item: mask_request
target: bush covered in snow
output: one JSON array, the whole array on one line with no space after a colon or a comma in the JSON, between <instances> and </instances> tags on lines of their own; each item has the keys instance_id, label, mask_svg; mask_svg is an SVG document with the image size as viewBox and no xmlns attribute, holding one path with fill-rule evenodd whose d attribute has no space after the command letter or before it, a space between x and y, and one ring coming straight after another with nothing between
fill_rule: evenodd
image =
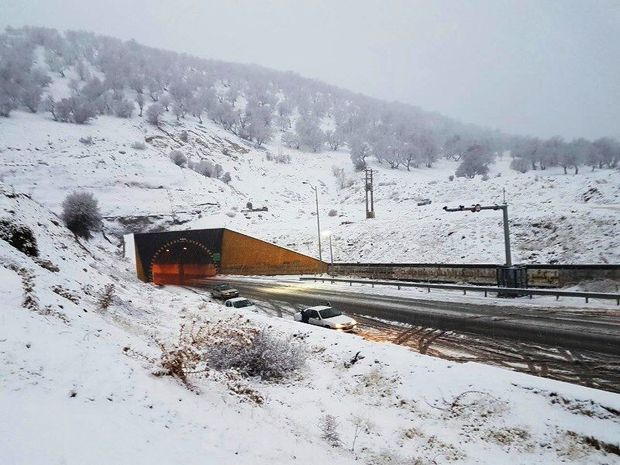
<instances>
[{"instance_id":1,"label":"bush covered in snow","mask_svg":"<svg viewBox=\"0 0 620 465\"><path fill-rule=\"evenodd\" d=\"M159 125L161 117L165 111L165 110L162 104L156 102L148 107L145 114L148 122L154 125Z\"/></svg>"},{"instance_id":2,"label":"bush covered in snow","mask_svg":"<svg viewBox=\"0 0 620 465\"><path fill-rule=\"evenodd\" d=\"M523 158L515 158L511 161L510 166L510 168L514 170L518 171L522 173L526 173L530 168L530 162L527 160Z\"/></svg>"},{"instance_id":3,"label":"bush covered in snow","mask_svg":"<svg viewBox=\"0 0 620 465\"><path fill-rule=\"evenodd\" d=\"M347 188L353 186L354 180L346 175L344 168L340 168L336 166L332 166L332 172L334 176L335 176L337 180L338 186L341 189Z\"/></svg>"},{"instance_id":4,"label":"bush covered in snow","mask_svg":"<svg viewBox=\"0 0 620 465\"><path fill-rule=\"evenodd\" d=\"M102 216L99 210L98 203L91 192L77 191L68 195L63 202L62 207L63 207L62 218L67 228L76 235L88 239L91 237L91 233L101 227Z\"/></svg>"},{"instance_id":5,"label":"bush covered in snow","mask_svg":"<svg viewBox=\"0 0 620 465\"><path fill-rule=\"evenodd\" d=\"M85 124L90 120L97 116L95 105L83 97L78 95L67 98L63 98L56 102L50 96L46 101L46 109L51 113L54 120L62 122L69 122L77 124Z\"/></svg>"},{"instance_id":6,"label":"bush covered in snow","mask_svg":"<svg viewBox=\"0 0 620 465\"><path fill-rule=\"evenodd\" d=\"M181 151L177 150L172 150L169 155L169 157L174 164L180 167L184 167L187 163L187 158Z\"/></svg>"},{"instance_id":7,"label":"bush covered in snow","mask_svg":"<svg viewBox=\"0 0 620 465\"><path fill-rule=\"evenodd\" d=\"M456 177L463 177L472 178L478 175L486 175L490 171L488 166L493 160L492 155L487 148L481 145L475 145L468 148L466 152L463 154L461 163L458 167L455 173Z\"/></svg>"},{"instance_id":8,"label":"bush covered in snow","mask_svg":"<svg viewBox=\"0 0 620 465\"><path fill-rule=\"evenodd\" d=\"M290 155L286 154L281 154L273 155L272 153L268 152L266 154L266 159L269 161L273 161L280 164L288 164L292 161Z\"/></svg>"},{"instance_id":9,"label":"bush covered in snow","mask_svg":"<svg viewBox=\"0 0 620 465\"><path fill-rule=\"evenodd\" d=\"M121 99L114 102L113 108L115 116L122 118L130 118L132 115L135 108L133 102L123 99Z\"/></svg>"},{"instance_id":10,"label":"bush covered in snow","mask_svg":"<svg viewBox=\"0 0 620 465\"><path fill-rule=\"evenodd\" d=\"M146 148L146 147L145 143L141 142L135 142L131 144L131 148L137 150L145 150Z\"/></svg>"},{"instance_id":11,"label":"bush covered in snow","mask_svg":"<svg viewBox=\"0 0 620 465\"><path fill-rule=\"evenodd\" d=\"M228 341L222 340L207 345L205 352L211 366L219 370L234 369L247 376L256 376L264 380L271 380L282 379L303 366L304 362L304 357L302 345L289 336L282 335L267 327L253 329L233 340Z\"/></svg>"},{"instance_id":12,"label":"bush covered in snow","mask_svg":"<svg viewBox=\"0 0 620 465\"><path fill-rule=\"evenodd\" d=\"M189 376L204 374L213 369L222 372L233 372L234 376L255 377L268 381L283 379L303 367L305 361L303 345L292 337L283 335L268 327L258 328L245 319L239 317L199 325L194 321L190 326L182 325L177 342L171 344L159 343L161 356L156 374L174 376L190 387Z\"/></svg>"},{"instance_id":13,"label":"bush covered in snow","mask_svg":"<svg viewBox=\"0 0 620 465\"><path fill-rule=\"evenodd\" d=\"M200 174L206 177L214 178L219 179L223 182L227 184L232 180L232 178L229 172L224 172L223 167L219 164L215 164L207 160L201 160L197 163L189 163L188 167Z\"/></svg>"},{"instance_id":14,"label":"bush covered in snow","mask_svg":"<svg viewBox=\"0 0 620 465\"><path fill-rule=\"evenodd\" d=\"M224 182L226 184L230 183L232 180L232 178L230 172L226 172L222 175L221 179L223 183Z\"/></svg>"},{"instance_id":15,"label":"bush covered in snow","mask_svg":"<svg viewBox=\"0 0 620 465\"><path fill-rule=\"evenodd\" d=\"M190 168L196 172L206 177L215 177L215 165L211 162L207 160L201 160L197 163L190 164Z\"/></svg>"}]
</instances>

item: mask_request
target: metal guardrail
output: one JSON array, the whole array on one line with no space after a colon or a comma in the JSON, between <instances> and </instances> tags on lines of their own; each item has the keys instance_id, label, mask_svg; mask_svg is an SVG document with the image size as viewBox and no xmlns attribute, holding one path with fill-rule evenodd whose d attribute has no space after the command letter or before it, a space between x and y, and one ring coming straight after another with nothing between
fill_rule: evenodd
<instances>
[{"instance_id":1,"label":"metal guardrail","mask_svg":"<svg viewBox=\"0 0 620 465\"><path fill-rule=\"evenodd\" d=\"M467 291L476 292L483 292L486 298L489 293L500 293L504 295L522 296L527 295L531 298L535 295L555 296L557 301L561 297L571 297L584 298L586 303L591 299L595 299L616 300L617 305L620 305L620 294L595 292L566 291L549 289L515 288L502 288L495 286L480 286L430 283L417 283L393 281L381 281L358 279L354 279L311 277L299 277L301 281L341 282L352 284L370 284L373 288L375 285L386 286L394 286L398 288L404 287L427 288L429 293L431 289L456 290L462 290L466 296Z\"/></svg>"}]
</instances>

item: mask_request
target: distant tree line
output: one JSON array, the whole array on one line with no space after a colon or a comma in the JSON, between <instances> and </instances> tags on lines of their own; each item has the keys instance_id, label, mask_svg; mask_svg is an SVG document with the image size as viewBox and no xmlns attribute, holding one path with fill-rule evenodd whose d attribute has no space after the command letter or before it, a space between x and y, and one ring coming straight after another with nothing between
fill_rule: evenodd
<instances>
[{"instance_id":1,"label":"distant tree line","mask_svg":"<svg viewBox=\"0 0 620 465\"><path fill-rule=\"evenodd\" d=\"M80 31L59 32L50 28L26 27L20 29L8 28L0 37L0 115L8 117L12 110L22 107L33 113L44 109L57 121L83 124L103 114L127 119L136 113L154 125L159 125L167 111L179 120L191 117L201 124L207 118L259 147L268 142L278 133L283 144L290 148L314 151L348 149L355 169L364 169L369 156L392 169L430 167L441 157L460 161L456 176L471 177L486 173L495 156L510 150L513 169L523 172L555 165L577 171L581 165L603 168L615 168L620 161L618 142L608 138L591 141L582 139L566 142L557 137L546 140L524 137L511 137L500 132L462 123L406 104L384 102L290 73L274 71L255 65L244 65L204 59L140 45L133 40L127 41ZM67 80L71 95L56 100L46 91L51 82L50 73Z\"/></svg>"}]
</instances>

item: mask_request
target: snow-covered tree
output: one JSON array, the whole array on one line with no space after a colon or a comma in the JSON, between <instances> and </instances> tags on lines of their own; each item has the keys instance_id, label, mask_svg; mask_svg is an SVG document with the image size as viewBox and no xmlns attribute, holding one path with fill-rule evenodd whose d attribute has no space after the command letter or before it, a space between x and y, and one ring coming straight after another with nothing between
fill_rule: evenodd
<instances>
[{"instance_id":1,"label":"snow-covered tree","mask_svg":"<svg viewBox=\"0 0 620 465\"><path fill-rule=\"evenodd\" d=\"M145 99L143 94L142 93L138 93L136 96L136 102L139 108L139 115L137 116L142 117L143 115L143 110L145 103ZM132 111L133 109L133 104L132 106Z\"/></svg>"},{"instance_id":2,"label":"snow-covered tree","mask_svg":"<svg viewBox=\"0 0 620 465\"><path fill-rule=\"evenodd\" d=\"M461 163L454 174L458 177L463 177L472 178L478 175L486 175L489 171L489 164L493 161L492 156L488 148L481 145L475 145L468 148L461 158Z\"/></svg>"},{"instance_id":3,"label":"snow-covered tree","mask_svg":"<svg viewBox=\"0 0 620 465\"><path fill-rule=\"evenodd\" d=\"M129 118L132 116L134 109L134 105L131 101L124 99L115 100L113 105L114 107L114 113L117 117L124 118Z\"/></svg>"},{"instance_id":4,"label":"snow-covered tree","mask_svg":"<svg viewBox=\"0 0 620 465\"><path fill-rule=\"evenodd\" d=\"M325 139L331 150L336 151L343 145L345 141L345 137L343 133L338 128L334 130L327 130L325 133Z\"/></svg>"},{"instance_id":5,"label":"snow-covered tree","mask_svg":"<svg viewBox=\"0 0 620 465\"><path fill-rule=\"evenodd\" d=\"M612 168L616 167L620 161L620 143L612 138L604 137L594 141L592 145L592 150L589 156L587 164L594 169L596 167L601 168L605 167Z\"/></svg>"},{"instance_id":6,"label":"snow-covered tree","mask_svg":"<svg viewBox=\"0 0 620 465\"><path fill-rule=\"evenodd\" d=\"M168 94L164 94L159 98L158 102L164 109L164 111L169 111L169 108L172 102L170 97Z\"/></svg>"},{"instance_id":7,"label":"snow-covered tree","mask_svg":"<svg viewBox=\"0 0 620 465\"><path fill-rule=\"evenodd\" d=\"M369 144L361 139L360 137L354 137L349 141L350 151L350 157L355 169L359 171L366 169L366 158L370 155L371 151Z\"/></svg>"},{"instance_id":8,"label":"snow-covered tree","mask_svg":"<svg viewBox=\"0 0 620 465\"><path fill-rule=\"evenodd\" d=\"M298 150L300 147L300 142L298 137L295 133L291 131L287 131L282 135L281 140L282 144L289 148L296 149Z\"/></svg>"},{"instance_id":9,"label":"snow-covered tree","mask_svg":"<svg viewBox=\"0 0 620 465\"><path fill-rule=\"evenodd\" d=\"M161 103L157 102L152 104L147 108L146 113L146 118L148 122L156 126L158 126L160 122L161 117L165 111Z\"/></svg>"},{"instance_id":10,"label":"snow-covered tree","mask_svg":"<svg viewBox=\"0 0 620 465\"><path fill-rule=\"evenodd\" d=\"M322 148L325 141L325 135L319 127L319 120L311 115L307 114L301 116L297 121L295 125L295 131L299 140L300 146L308 148L314 152L319 152Z\"/></svg>"},{"instance_id":11,"label":"snow-covered tree","mask_svg":"<svg viewBox=\"0 0 620 465\"><path fill-rule=\"evenodd\" d=\"M93 231L98 230L101 226L102 218L97 202L92 193L83 191L77 191L68 195L63 202L62 218L67 228L77 236L87 239L91 237Z\"/></svg>"},{"instance_id":12,"label":"snow-covered tree","mask_svg":"<svg viewBox=\"0 0 620 465\"><path fill-rule=\"evenodd\" d=\"M21 103L33 113L37 113L41 101L44 88L50 84L51 80L47 74L38 69L34 69L25 76L21 85L20 98Z\"/></svg>"},{"instance_id":13,"label":"snow-covered tree","mask_svg":"<svg viewBox=\"0 0 620 465\"><path fill-rule=\"evenodd\" d=\"M91 77L91 73L88 64L82 59L78 59L78 60L75 65L75 71L81 81L86 81L90 79Z\"/></svg>"},{"instance_id":14,"label":"snow-covered tree","mask_svg":"<svg viewBox=\"0 0 620 465\"><path fill-rule=\"evenodd\" d=\"M213 108L209 115L211 119L220 124L226 129L235 132L239 122L239 115L238 111L234 109L230 103L226 101L218 102Z\"/></svg>"}]
</instances>

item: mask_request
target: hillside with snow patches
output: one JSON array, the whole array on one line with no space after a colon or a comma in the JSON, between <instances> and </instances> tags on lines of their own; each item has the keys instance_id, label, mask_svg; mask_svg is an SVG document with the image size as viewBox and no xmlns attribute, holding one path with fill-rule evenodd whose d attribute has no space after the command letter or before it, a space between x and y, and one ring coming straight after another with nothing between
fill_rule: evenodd
<instances>
[{"instance_id":1,"label":"hillside with snow patches","mask_svg":"<svg viewBox=\"0 0 620 465\"><path fill-rule=\"evenodd\" d=\"M503 259L503 232L500 212L446 213L441 207L503 202L504 192L509 205L514 262L527 263L618 263L620 259L620 173L616 170L582 169L578 175L566 174L558 167L523 174L509 169L510 156L499 158L490 167L489 178L450 178L458 163L441 159L431 168L393 170L370 160L368 165L375 170L375 219L365 219L363 174L353 170L348 154L343 151L312 153L283 148L276 140L260 150L211 122L200 123L189 118L178 122L170 115L157 128L138 117L123 119L103 116L86 125L56 123L47 114L31 114L17 111L9 118L0 120L0 176L5 184L28 194L58 214L66 193L75 190L91 191L98 200L105 220L105 231L120 234L166 228L178 229L216 227L231 228L317 257L314 193L305 182L318 186L321 228L332 232L335 262L394 262L501 263ZM229 183L201 175L186 167L175 166L168 154L174 149L182 151L193 164L205 160L222 166L233 178ZM247 212L246 203L269 209L263 212ZM278 155L290 156L290 163L277 163ZM432 204L418 207L417 202L428 197ZM323 259L328 259L329 250L324 240ZM144 143L145 150L131 148L134 143Z\"/></svg>"},{"instance_id":2,"label":"hillside with snow patches","mask_svg":"<svg viewBox=\"0 0 620 465\"><path fill-rule=\"evenodd\" d=\"M68 464L230 463L245 464L292 463L370 464L503 463L541 464L558 463L604 464L617 463L619 395L472 363L459 364L419 354L398 346L365 341L356 336L303 326L291 320L230 310L200 294L181 288L159 287L136 281L130 261L119 256L115 246L100 236L80 244L51 211L28 196L3 185L0 191L0 217L13 219L34 232L39 255L27 254L3 241L0 251L0 298L3 304L0 314L0 446L3 465ZM185 382L164 369L163 348L185 347L178 328L215 326L220 319L232 327L263 327L304 351L302 364L286 378L274 381L213 369L188 374ZM104 307L100 300L108 285L115 285L112 297ZM326 415L330 415L332 428L325 429Z\"/></svg>"},{"instance_id":3,"label":"hillside with snow patches","mask_svg":"<svg viewBox=\"0 0 620 465\"><path fill-rule=\"evenodd\" d=\"M509 202L514 263L619 263L620 239L617 233L620 219L620 145L612 139L563 141L511 136L461 123L405 104L383 102L291 74L258 67L202 59L83 32L24 27L0 33L0 113L9 117L0 118L0 179L59 214L64 197L73 190L92 191L105 217L105 231L113 236L164 228L228 227L317 257L315 195L308 184L318 186L322 230L331 231L335 262L392 262L503 263L503 232L500 212L446 213L441 207ZM375 169L375 219L365 220L363 176L353 165ZM468 166L467 177L453 177L460 164ZM177 165L170 158L172 150L181 158ZM248 202L256 209L266 207L266 211L247 211ZM325 243L323 258L328 260L329 249ZM423 198L432 202L418 207ZM155 125L151 109L157 109ZM487 176L472 174L488 170Z\"/></svg>"},{"instance_id":4,"label":"hillside with snow patches","mask_svg":"<svg viewBox=\"0 0 620 465\"><path fill-rule=\"evenodd\" d=\"M370 156L366 161L375 171L375 219L365 220L363 181L346 150L315 152L286 148L281 130L260 147L205 118L179 117L165 111L158 126L139 116L119 118L104 114L82 125L54 121L49 113L10 108L10 118L0 118L0 462L4 465L75 464L237 464L310 463L388 465L457 463L480 464L618 463L620 395L472 363L455 363L419 354L397 345L373 343L360 337L301 325L290 319L233 310L211 300L206 294L172 286L160 287L138 281L131 259L123 257L121 237L126 233L170 229L228 227L317 257L314 193L305 182L318 187L321 227L332 232L335 262L502 262L503 254L501 216L496 212L449 214L442 206L509 201L514 262L619 263L620 173L616 170L582 168L578 175L565 175L559 166L521 174L511 169L507 153L492 162L488 177L449 179L459 164L441 158L430 168L392 169ZM103 230L88 241L79 240L64 227L60 215L66 194L78 190L92 192L104 216ZM214 353L254 345L259 333L271 340L261 358L271 357L282 376L273 378L237 367L224 367ZM79 69L37 49L35 61L52 79L45 92L57 101L74 93ZM231 176L204 176L193 169L201 162ZM189 161L179 167L169 158L172 150L179 150ZM73 33L85 47L93 37ZM322 259L330 257L325 240Z\"/></svg>"}]
</instances>

